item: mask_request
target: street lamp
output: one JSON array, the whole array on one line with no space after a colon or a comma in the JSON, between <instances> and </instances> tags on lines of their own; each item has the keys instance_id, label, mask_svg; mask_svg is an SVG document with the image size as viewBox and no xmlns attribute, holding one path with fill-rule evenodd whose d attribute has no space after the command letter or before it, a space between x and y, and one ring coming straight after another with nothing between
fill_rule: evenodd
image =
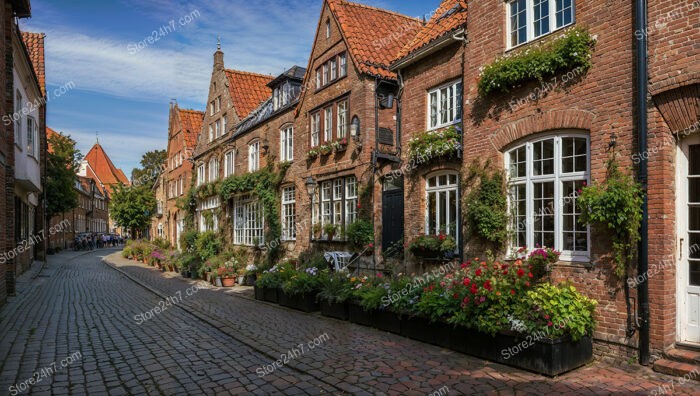
<instances>
[{"instance_id":1,"label":"street lamp","mask_svg":"<svg viewBox=\"0 0 700 396\"><path fill-rule=\"evenodd\" d=\"M355 140L359 140L360 130L360 122L359 118L355 115L352 119L350 127L350 134Z\"/></svg>"},{"instance_id":2,"label":"street lamp","mask_svg":"<svg viewBox=\"0 0 700 396\"><path fill-rule=\"evenodd\" d=\"M313 178L311 175L307 179L305 184L310 201L310 211L312 222L313 223L313 200L317 186L317 182ZM311 243L313 234L313 224L309 225L309 243Z\"/></svg>"}]
</instances>

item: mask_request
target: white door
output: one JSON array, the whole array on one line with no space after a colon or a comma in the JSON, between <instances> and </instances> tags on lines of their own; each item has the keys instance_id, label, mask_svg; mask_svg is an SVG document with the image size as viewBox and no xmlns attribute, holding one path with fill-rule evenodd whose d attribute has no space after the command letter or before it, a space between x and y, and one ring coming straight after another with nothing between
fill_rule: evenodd
<instances>
[{"instance_id":1,"label":"white door","mask_svg":"<svg viewBox=\"0 0 700 396\"><path fill-rule=\"evenodd\" d=\"M677 274L677 307L680 343L700 344L700 135L683 140L679 146L677 162L677 171L678 175L677 186L678 249L677 254L678 261Z\"/></svg>"}]
</instances>

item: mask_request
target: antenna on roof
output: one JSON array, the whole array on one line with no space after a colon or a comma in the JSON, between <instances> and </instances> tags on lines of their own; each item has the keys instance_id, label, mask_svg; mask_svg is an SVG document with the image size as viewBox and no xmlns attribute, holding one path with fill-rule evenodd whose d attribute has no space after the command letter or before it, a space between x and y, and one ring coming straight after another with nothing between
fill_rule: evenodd
<instances>
[{"instance_id":1,"label":"antenna on roof","mask_svg":"<svg viewBox=\"0 0 700 396\"><path fill-rule=\"evenodd\" d=\"M221 51L221 44L220 35L217 35L217 50Z\"/></svg>"},{"instance_id":2,"label":"antenna on roof","mask_svg":"<svg viewBox=\"0 0 700 396\"><path fill-rule=\"evenodd\" d=\"M96 131L96 143L99 144L99 131Z\"/></svg>"}]
</instances>

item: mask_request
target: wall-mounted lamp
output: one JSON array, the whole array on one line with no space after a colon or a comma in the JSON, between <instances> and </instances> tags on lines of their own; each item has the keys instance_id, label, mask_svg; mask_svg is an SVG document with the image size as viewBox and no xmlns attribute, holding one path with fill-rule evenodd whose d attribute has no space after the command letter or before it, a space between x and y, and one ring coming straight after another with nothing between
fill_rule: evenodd
<instances>
[{"instance_id":1,"label":"wall-mounted lamp","mask_svg":"<svg viewBox=\"0 0 700 396\"><path fill-rule=\"evenodd\" d=\"M361 132L360 126L361 127L359 118L355 115L352 119L350 127L350 135L356 140L358 140L360 136Z\"/></svg>"},{"instance_id":2,"label":"wall-mounted lamp","mask_svg":"<svg viewBox=\"0 0 700 396\"><path fill-rule=\"evenodd\" d=\"M314 197L317 186L317 184L313 177L309 176L306 181L305 185L306 185L307 192L310 198Z\"/></svg>"},{"instance_id":3,"label":"wall-mounted lamp","mask_svg":"<svg viewBox=\"0 0 700 396\"><path fill-rule=\"evenodd\" d=\"M261 145L261 154L264 156L266 156L268 152L269 148L269 144L267 140L264 140Z\"/></svg>"},{"instance_id":4,"label":"wall-mounted lamp","mask_svg":"<svg viewBox=\"0 0 700 396\"><path fill-rule=\"evenodd\" d=\"M614 131L610 137L610 139L608 149L608 150L613 149L615 149L617 144L617 136Z\"/></svg>"}]
</instances>

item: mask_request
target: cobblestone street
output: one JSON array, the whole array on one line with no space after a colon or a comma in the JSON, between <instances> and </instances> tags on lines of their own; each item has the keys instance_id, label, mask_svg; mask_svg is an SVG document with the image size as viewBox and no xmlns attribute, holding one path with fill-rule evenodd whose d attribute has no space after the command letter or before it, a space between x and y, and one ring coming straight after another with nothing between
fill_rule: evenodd
<instances>
[{"instance_id":1,"label":"cobblestone street","mask_svg":"<svg viewBox=\"0 0 700 396\"><path fill-rule=\"evenodd\" d=\"M19 292L1 311L0 386L11 394L305 394L429 394L443 389L452 394L649 394L661 385L674 383L674 393L698 394L700 387L697 382L680 384L678 380L638 366L621 367L599 362L553 379L495 364L379 331L314 315L300 313L249 299L248 294L238 295L209 287L196 291L195 281L186 281L173 274L164 274L113 254L108 259L114 269L101 260L113 250L87 253L66 252L52 257L49 265L34 280L24 279ZM328 338L313 349L307 347L287 363L263 376L261 368L273 364L282 354L302 344L307 345L326 333ZM170 297L181 296L182 301L171 306L160 303ZM64 367L68 356L80 356ZM158 313L154 308L166 305L166 311ZM35 385L28 384L31 377L40 380ZM27 390L17 384L27 383Z\"/></svg>"}]
</instances>

